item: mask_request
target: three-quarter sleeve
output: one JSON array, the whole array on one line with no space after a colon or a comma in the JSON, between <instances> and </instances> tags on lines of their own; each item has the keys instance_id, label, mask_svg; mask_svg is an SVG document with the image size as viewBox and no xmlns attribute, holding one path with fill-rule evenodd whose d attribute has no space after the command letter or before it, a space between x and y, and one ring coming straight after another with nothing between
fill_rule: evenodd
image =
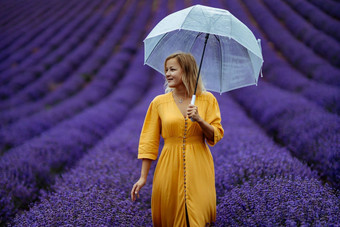
<instances>
[{"instance_id":1,"label":"three-quarter sleeve","mask_svg":"<svg viewBox=\"0 0 340 227\"><path fill-rule=\"evenodd\" d=\"M142 130L140 136L138 151L138 159L142 159L144 158L149 159L156 160L158 155L159 145L161 130L161 123L157 108L157 105L154 100L150 103L150 104L145 118Z\"/></svg>"},{"instance_id":2,"label":"three-quarter sleeve","mask_svg":"<svg viewBox=\"0 0 340 227\"><path fill-rule=\"evenodd\" d=\"M208 140L207 138L207 142L210 146L214 146L217 142L223 138L224 132L224 131L221 124L221 116L219 106L217 101L215 97L211 94L211 102L210 100L208 107L207 105L206 122L213 126L214 130L214 140Z\"/></svg>"}]
</instances>

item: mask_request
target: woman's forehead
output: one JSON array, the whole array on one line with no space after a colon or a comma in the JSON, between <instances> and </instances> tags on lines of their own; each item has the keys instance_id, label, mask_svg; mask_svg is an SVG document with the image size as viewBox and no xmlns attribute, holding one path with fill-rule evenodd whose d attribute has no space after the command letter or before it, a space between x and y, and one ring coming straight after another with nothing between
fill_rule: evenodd
<instances>
[{"instance_id":1,"label":"woman's forehead","mask_svg":"<svg viewBox=\"0 0 340 227\"><path fill-rule=\"evenodd\" d=\"M170 58L172 59L168 59L166 63L166 64L168 67L173 66L179 66L179 64L176 58Z\"/></svg>"}]
</instances>

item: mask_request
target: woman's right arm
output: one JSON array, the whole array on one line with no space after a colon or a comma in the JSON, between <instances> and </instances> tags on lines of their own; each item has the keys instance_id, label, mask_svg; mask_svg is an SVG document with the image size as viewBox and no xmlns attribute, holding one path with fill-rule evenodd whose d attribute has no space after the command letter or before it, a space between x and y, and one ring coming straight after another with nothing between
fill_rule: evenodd
<instances>
[{"instance_id":1,"label":"woman's right arm","mask_svg":"<svg viewBox=\"0 0 340 227\"><path fill-rule=\"evenodd\" d=\"M151 159L142 159L142 163L141 174L140 178L134 185L131 191L131 200L134 201L135 201L138 196L138 198L140 197L139 193L141 189L146 183L147 178L150 168L152 161Z\"/></svg>"},{"instance_id":2,"label":"woman's right arm","mask_svg":"<svg viewBox=\"0 0 340 227\"><path fill-rule=\"evenodd\" d=\"M152 161L157 159L158 154L160 137L161 129L161 122L157 107L158 105L156 99L156 97L150 104L147 112L145 118L143 126L140 137L138 149L138 159L142 159L142 163L141 174L140 178L133 186L131 192L131 200L134 201L139 197L139 193L141 189L146 183L146 181L148 174Z\"/></svg>"}]
</instances>

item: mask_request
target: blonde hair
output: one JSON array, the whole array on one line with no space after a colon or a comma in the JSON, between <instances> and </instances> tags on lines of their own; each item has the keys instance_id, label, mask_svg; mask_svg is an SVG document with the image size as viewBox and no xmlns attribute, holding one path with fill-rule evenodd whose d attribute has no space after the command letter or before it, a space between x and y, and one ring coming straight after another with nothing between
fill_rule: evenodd
<instances>
[{"instance_id":1,"label":"blonde hair","mask_svg":"<svg viewBox=\"0 0 340 227\"><path fill-rule=\"evenodd\" d=\"M168 60L175 58L182 69L183 73L182 79L183 83L186 88L188 95L191 97L194 93L195 88L197 79L198 70L196 62L194 57L189 53L186 53L180 52L178 53L174 53L167 57L164 63L164 69L166 68L166 64ZM196 95L200 95L201 93L205 92L205 89L200 75L199 80L197 86ZM170 93L173 89L168 86L167 80L165 80L165 84L164 85L165 89L165 93Z\"/></svg>"}]
</instances>

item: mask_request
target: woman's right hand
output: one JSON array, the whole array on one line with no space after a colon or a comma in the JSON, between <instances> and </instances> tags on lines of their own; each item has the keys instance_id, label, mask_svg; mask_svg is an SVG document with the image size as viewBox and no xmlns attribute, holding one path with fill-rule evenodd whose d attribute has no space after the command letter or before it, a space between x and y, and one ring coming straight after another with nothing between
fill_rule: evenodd
<instances>
[{"instance_id":1,"label":"woman's right hand","mask_svg":"<svg viewBox=\"0 0 340 227\"><path fill-rule=\"evenodd\" d=\"M138 198L140 197L139 193L141 189L146 183L146 179L144 178L140 178L134 185L131 191L131 200L134 201L135 201L138 196Z\"/></svg>"}]
</instances>

